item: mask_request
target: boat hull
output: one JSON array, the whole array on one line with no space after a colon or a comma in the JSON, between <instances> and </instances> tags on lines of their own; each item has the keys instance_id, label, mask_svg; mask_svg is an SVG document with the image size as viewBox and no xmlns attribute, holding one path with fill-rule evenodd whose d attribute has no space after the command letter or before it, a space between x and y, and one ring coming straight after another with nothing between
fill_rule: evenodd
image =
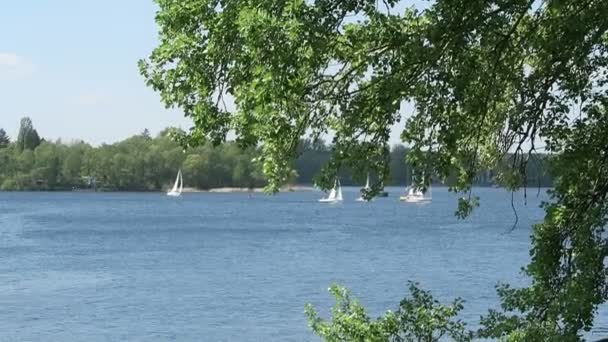
<instances>
[{"instance_id":1,"label":"boat hull","mask_svg":"<svg viewBox=\"0 0 608 342\"><path fill-rule=\"evenodd\" d=\"M319 199L318 201L322 203L337 203L341 202L341 200L335 199L327 199L323 198L325 199Z\"/></svg>"},{"instance_id":2,"label":"boat hull","mask_svg":"<svg viewBox=\"0 0 608 342\"><path fill-rule=\"evenodd\" d=\"M175 192L171 191L167 193L167 196L172 197L177 197L181 196L181 193L177 192Z\"/></svg>"},{"instance_id":3,"label":"boat hull","mask_svg":"<svg viewBox=\"0 0 608 342\"><path fill-rule=\"evenodd\" d=\"M401 196L399 199L400 201L410 203L426 203L431 202L431 199L429 198L423 198L412 196Z\"/></svg>"}]
</instances>

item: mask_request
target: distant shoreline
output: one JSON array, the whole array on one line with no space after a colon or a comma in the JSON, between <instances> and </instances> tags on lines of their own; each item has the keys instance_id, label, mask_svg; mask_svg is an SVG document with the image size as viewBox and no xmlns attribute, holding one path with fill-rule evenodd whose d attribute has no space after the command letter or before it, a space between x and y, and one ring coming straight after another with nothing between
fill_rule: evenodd
<instances>
[{"instance_id":1,"label":"distant shoreline","mask_svg":"<svg viewBox=\"0 0 608 342\"><path fill-rule=\"evenodd\" d=\"M67 189L64 188L60 189L34 189L12 190L0 190L0 192L67 192L90 193L164 193L168 191L164 189L156 190L135 189L131 190L122 190L98 188L96 191L91 189L80 189L76 188L72 189ZM264 189L259 187L253 188L231 187L225 187L206 189L202 189L187 187L183 189L182 193L260 193L264 192ZM287 186L280 189L280 192L304 192L315 191L315 188L311 186L301 185L294 185L292 186Z\"/></svg>"},{"instance_id":2,"label":"distant shoreline","mask_svg":"<svg viewBox=\"0 0 608 342\"><path fill-rule=\"evenodd\" d=\"M152 190L140 189L124 190L108 189L100 188L95 191L88 189L69 189L62 188L58 189L34 189L12 190L0 190L0 193L5 192L59 192L102 193L166 193L169 189ZM188 187L183 189L183 193L263 193L264 189L259 187L253 188L231 187L225 187L206 189L200 189ZM310 192L320 190L311 185L294 185L281 188L279 192ZM480 186L478 185L473 188L493 188L502 189L504 188L493 186ZM433 184L433 187L438 188L444 188L448 186L441 184ZM405 186L403 185L390 185L386 188L400 188ZM360 186L353 185L349 186L345 186L346 188L357 187L362 187ZM541 189L550 189L550 187L541 187ZM528 187L530 190L532 187Z\"/></svg>"},{"instance_id":3,"label":"distant shoreline","mask_svg":"<svg viewBox=\"0 0 608 342\"><path fill-rule=\"evenodd\" d=\"M203 189L189 188L184 188L182 193L252 193L259 193L264 192L264 188L251 188L229 187L222 187L220 188ZM293 185L295 186L290 186L281 188L279 192L304 192L313 191L316 189L311 186Z\"/></svg>"}]
</instances>

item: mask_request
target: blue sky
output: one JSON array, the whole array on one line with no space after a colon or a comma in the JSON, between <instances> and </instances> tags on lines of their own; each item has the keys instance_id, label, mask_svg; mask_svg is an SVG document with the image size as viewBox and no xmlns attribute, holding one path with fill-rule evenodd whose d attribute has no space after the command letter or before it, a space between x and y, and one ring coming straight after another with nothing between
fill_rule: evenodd
<instances>
[{"instance_id":1,"label":"blue sky","mask_svg":"<svg viewBox=\"0 0 608 342\"><path fill-rule=\"evenodd\" d=\"M20 1L0 0L0 36L0 127L5 129L12 138L17 135L20 117L30 116L41 136L53 140L59 138L65 141L81 139L94 144L114 142L140 132L146 127L155 133L168 126L189 127L191 122L178 111L164 109L157 94L147 87L138 72L137 61L148 56L157 43L157 28L154 21L156 7L152 0L116 0L94 1L72 0L36 0ZM392 143L398 142L399 130L393 131Z\"/></svg>"},{"instance_id":2,"label":"blue sky","mask_svg":"<svg viewBox=\"0 0 608 342\"><path fill-rule=\"evenodd\" d=\"M41 135L51 139L61 138L67 141L80 138L95 144L117 141L148 128L154 133L169 125L188 127L190 122L177 111L165 110L156 94L145 85L137 70L137 60L147 56L156 44L157 30L154 22L155 6L152 0L116 0L94 1L70 0L44 0L12 1L4 0L0 12L0 125L13 137L17 134L20 117L28 115Z\"/></svg>"}]
</instances>

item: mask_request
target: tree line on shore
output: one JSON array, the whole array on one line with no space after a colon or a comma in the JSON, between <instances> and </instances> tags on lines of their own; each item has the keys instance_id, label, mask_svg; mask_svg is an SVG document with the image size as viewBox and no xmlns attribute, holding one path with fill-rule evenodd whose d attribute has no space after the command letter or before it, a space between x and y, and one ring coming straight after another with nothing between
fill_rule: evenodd
<instances>
[{"instance_id":1,"label":"tree line on shore","mask_svg":"<svg viewBox=\"0 0 608 342\"><path fill-rule=\"evenodd\" d=\"M173 128L167 128L153 138L147 130L119 142L94 146L82 141L66 142L41 139L29 118L23 118L17 140L12 141L0 127L0 190L56 190L89 189L124 191L156 191L166 189L172 181L178 169L182 169L186 186L201 189L225 187L256 188L264 186L266 181L260 166L253 161L260 155L257 148L241 149L235 142L227 142L215 147L210 144L185 150L169 136ZM291 184L314 184L315 176L331 157L331 146L319 141L302 140L298 149L298 156L294 162ZM411 182L411 168L405 161L408 149L402 145L396 145L391 148L390 178L385 185L405 185ZM528 182L531 186L551 186L552 180L546 171L546 157L538 155L535 163L529 163ZM339 174L343 185L360 185L366 180L354 179L348 169L342 169ZM493 172L490 170L477 176L476 184L482 186L493 185Z\"/></svg>"}]
</instances>

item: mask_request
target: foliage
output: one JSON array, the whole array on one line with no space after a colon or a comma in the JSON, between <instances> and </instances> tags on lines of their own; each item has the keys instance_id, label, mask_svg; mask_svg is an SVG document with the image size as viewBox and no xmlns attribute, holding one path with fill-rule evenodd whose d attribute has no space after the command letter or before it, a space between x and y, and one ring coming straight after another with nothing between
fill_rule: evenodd
<instances>
[{"instance_id":1,"label":"foliage","mask_svg":"<svg viewBox=\"0 0 608 342\"><path fill-rule=\"evenodd\" d=\"M0 149L2 148L6 148L10 142L10 138L9 137L4 129L0 128Z\"/></svg>"},{"instance_id":2,"label":"foliage","mask_svg":"<svg viewBox=\"0 0 608 342\"><path fill-rule=\"evenodd\" d=\"M219 144L233 128L240 146L262 146L260 158L272 192L277 189L290 172L290 160L296 156L298 140L307 134L314 140L327 132L334 133L329 163L318 180L325 187L331 186L333 175L346 166L356 174L370 171L386 181L390 161L387 146L390 127L403 118L402 108L405 103L415 104L415 112L408 118L401 138L412 148L408 155L419 187L426 188L433 174L443 180L454 177L453 191L469 192L479 170L496 169L496 178L510 190L527 185L527 170L538 145L553 155L551 174L558 180L543 223L534 227L530 264L524 271L532 278L530 288L501 290L504 312L495 312L487 334L517 339L548 337L564 341L580 339L580 332L590 328L598 304L608 300L604 261L608 252L608 241L604 233L608 211L607 99L608 95L608 0L565 1L503 0L498 1L436 0L421 11L413 7L397 12L397 0L286 1L157 0L161 43L140 66L141 72L166 105L180 107L196 126L181 138L185 144L195 145L207 140ZM465 217L476 204L474 196L465 195L459 203L459 216ZM223 105L226 94L235 99L235 111ZM508 158L509 167L499 167Z\"/></svg>"},{"instance_id":3,"label":"foliage","mask_svg":"<svg viewBox=\"0 0 608 342\"><path fill-rule=\"evenodd\" d=\"M5 148L0 150L0 190L63 190L75 188L91 188L95 185L99 190L135 190L140 191L159 190L169 187L178 169L183 167L185 185L202 189L227 186L246 187L257 187L265 185L265 179L257 166L250 161L258 155L257 149L240 150L234 144L228 143L214 149L210 146L203 146L191 149L185 152L166 134L153 138L145 132L114 144L95 147L79 141L67 144L45 141L32 150L28 149L21 151L17 143L10 144Z\"/></svg>"},{"instance_id":4,"label":"foliage","mask_svg":"<svg viewBox=\"0 0 608 342\"><path fill-rule=\"evenodd\" d=\"M604 263L607 243L604 232L607 222L608 202L605 197L608 190L608 153L605 148L608 144L608 114L608 97L601 95L597 102L584 109L587 115L577 120L560 147L562 152L555 160L554 168L561 171L551 194L555 201L544 205L547 213L544 222L536 226L532 238L534 243L532 252L533 260L524 271L534 279L531 287L523 289L513 289L505 285L499 287L499 294L504 298L504 310L527 312L525 319L517 319L492 312L487 321L487 335L493 337L503 335L515 325L525 340L535 336L553 336L555 341L574 341L580 338L580 332L591 329L597 306L605 301L608 288L606 282L608 271Z\"/></svg>"},{"instance_id":5,"label":"foliage","mask_svg":"<svg viewBox=\"0 0 608 342\"><path fill-rule=\"evenodd\" d=\"M202 189L225 187L253 188L265 185L266 179L259 166L252 161L260 154L256 147L243 150L233 143L225 143L215 148L210 145L201 146L184 151L172 140L169 128L153 139L147 131L115 144L93 147L79 140L68 144L45 141L33 150L19 151L15 143L0 151L0 190L62 190L76 188L88 188L93 186L91 177L96 179L95 185L100 189L113 190L135 190L139 191L160 190L168 187L178 169L182 168L186 186ZM331 147L320 141L313 143L303 139L298 146L299 157L294 161L288 180L288 184L313 184L316 180L316 175L329 160ZM402 162L390 164L390 174L396 176L385 185L405 185L410 183L411 166ZM346 168L340 171L342 185L361 186L365 180L363 175L355 175ZM390 153L393 158L403 160L408 150L397 144ZM479 177L477 184L492 185L491 177ZM551 184L550 178L543 185ZM541 171L547 166L541 165Z\"/></svg>"},{"instance_id":6,"label":"foliage","mask_svg":"<svg viewBox=\"0 0 608 342\"><path fill-rule=\"evenodd\" d=\"M21 121L20 127L17 140L17 146L20 151L25 149L32 150L36 148L41 142L40 138L37 132L34 128L31 119L27 117L23 117Z\"/></svg>"},{"instance_id":7,"label":"foliage","mask_svg":"<svg viewBox=\"0 0 608 342\"><path fill-rule=\"evenodd\" d=\"M472 340L472 333L466 330L466 325L459 320L455 319L463 307L461 299L456 299L451 305L446 306L433 299L430 293L420 289L416 283L410 283L409 288L412 298L403 298L397 311L393 312L389 311L375 321L369 317L364 307L355 299L351 298L350 292L346 288L336 285L332 285L329 290L335 297L336 303L332 311L332 320L327 322L320 318L317 313L311 305L307 305L305 312L312 330L327 342L360 341L370 342L403 341L436 342L448 337L457 342Z\"/></svg>"}]
</instances>

